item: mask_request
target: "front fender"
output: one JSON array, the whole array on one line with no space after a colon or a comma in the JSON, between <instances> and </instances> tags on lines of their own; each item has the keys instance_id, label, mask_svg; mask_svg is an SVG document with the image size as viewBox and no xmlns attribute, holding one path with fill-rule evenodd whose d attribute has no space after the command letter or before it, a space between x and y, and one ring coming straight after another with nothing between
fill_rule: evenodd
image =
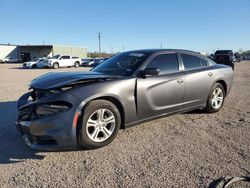
<instances>
[{"instance_id":1,"label":"front fender","mask_svg":"<svg viewBox=\"0 0 250 188\"><path fill-rule=\"evenodd\" d=\"M76 114L80 115L82 110L87 103L93 100L103 98L107 98L107 97L115 99L121 104L124 111L124 115L125 117L124 121L125 125L135 121L137 120L136 100L135 91L135 79L125 79L123 80L109 81L93 83L84 85L77 88L72 89L71 94L79 98L80 101L82 101L78 106L76 112Z\"/></svg>"}]
</instances>

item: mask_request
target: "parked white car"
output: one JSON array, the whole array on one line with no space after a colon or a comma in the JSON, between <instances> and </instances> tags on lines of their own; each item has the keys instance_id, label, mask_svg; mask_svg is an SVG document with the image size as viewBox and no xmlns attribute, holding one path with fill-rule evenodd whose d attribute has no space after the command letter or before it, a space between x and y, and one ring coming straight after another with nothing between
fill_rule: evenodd
<instances>
[{"instance_id":1,"label":"parked white car","mask_svg":"<svg viewBox=\"0 0 250 188\"><path fill-rule=\"evenodd\" d=\"M72 57L69 55L57 55L51 58L49 58L45 60L43 60L43 66L46 67L51 67L56 69L60 67L73 67L73 66L77 68L80 66L81 59L77 57Z\"/></svg>"},{"instance_id":2,"label":"parked white car","mask_svg":"<svg viewBox=\"0 0 250 188\"><path fill-rule=\"evenodd\" d=\"M10 57L6 57L2 59L1 58L0 62L7 63L16 63L20 61L21 60Z\"/></svg>"},{"instance_id":3,"label":"parked white car","mask_svg":"<svg viewBox=\"0 0 250 188\"><path fill-rule=\"evenodd\" d=\"M25 62L23 64L23 68L42 68L43 66L43 60L45 60L45 58L38 58L33 61Z\"/></svg>"}]
</instances>

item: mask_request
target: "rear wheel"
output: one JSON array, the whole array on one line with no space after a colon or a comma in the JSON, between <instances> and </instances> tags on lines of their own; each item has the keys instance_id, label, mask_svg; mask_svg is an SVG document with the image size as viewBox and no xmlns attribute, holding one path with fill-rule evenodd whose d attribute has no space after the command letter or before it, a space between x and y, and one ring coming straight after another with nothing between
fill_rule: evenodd
<instances>
[{"instance_id":1,"label":"rear wheel","mask_svg":"<svg viewBox=\"0 0 250 188\"><path fill-rule=\"evenodd\" d=\"M37 68L37 65L35 64L31 66L33 67L31 68Z\"/></svg>"},{"instance_id":2,"label":"rear wheel","mask_svg":"<svg viewBox=\"0 0 250 188\"><path fill-rule=\"evenodd\" d=\"M59 68L59 64L58 63L54 63L53 66L54 69L58 69Z\"/></svg>"},{"instance_id":3,"label":"rear wheel","mask_svg":"<svg viewBox=\"0 0 250 188\"><path fill-rule=\"evenodd\" d=\"M205 109L207 112L212 113L218 112L222 107L224 103L225 95L225 90L222 84L218 83L215 83L212 88L208 97L207 102Z\"/></svg>"},{"instance_id":4,"label":"rear wheel","mask_svg":"<svg viewBox=\"0 0 250 188\"><path fill-rule=\"evenodd\" d=\"M83 148L92 149L102 147L107 145L112 142L118 133L121 123L121 119L119 111L116 106L112 103L108 101L104 100L94 100L96 101L91 101L86 107L83 114L82 125L78 135L80 147L81 145Z\"/></svg>"},{"instance_id":5,"label":"rear wheel","mask_svg":"<svg viewBox=\"0 0 250 188\"><path fill-rule=\"evenodd\" d=\"M79 62L75 62L74 67L77 68L81 65L80 64Z\"/></svg>"}]
</instances>

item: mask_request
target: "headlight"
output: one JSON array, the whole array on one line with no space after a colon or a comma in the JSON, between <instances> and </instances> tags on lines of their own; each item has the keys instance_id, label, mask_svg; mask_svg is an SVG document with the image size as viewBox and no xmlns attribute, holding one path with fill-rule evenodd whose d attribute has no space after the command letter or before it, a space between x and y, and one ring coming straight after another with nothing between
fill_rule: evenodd
<instances>
[{"instance_id":1,"label":"headlight","mask_svg":"<svg viewBox=\"0 0 250 188\"><path fill-rule=\"evenodd\" d=\"M62 101L57 101L59 102L55 102L47 104L43 104L37 105L35 111L35 115L38 117L42 117L54 114L65 111L70 109L72 105L66 102Z\"/></svg>"}]
</instances>

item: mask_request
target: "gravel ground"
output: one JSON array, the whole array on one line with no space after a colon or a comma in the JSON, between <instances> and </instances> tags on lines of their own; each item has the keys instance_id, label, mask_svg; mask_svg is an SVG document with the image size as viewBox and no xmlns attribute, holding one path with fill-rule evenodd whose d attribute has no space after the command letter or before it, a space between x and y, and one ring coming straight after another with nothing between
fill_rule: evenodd
<instances>
[{"instance_id":1,"label":"gravel ground","mask_svg":"<svg viewBox=\"0 0 250 188\"><path fill-rule=\"evenodd\" d=\"M0 180L0 187L108 187L207 187L213 181L222 176L231 176L248 175L250 168L250 61L245 61L236 65L233 87L224 107L218 114L206 114L199 111L174 115L139 125L119 132L118 136L109 146L99 149L88 151L42 152L31 150L24 143L14 126L14 122L16 118L16 101L20 95L27 91L29 81L38 76L54 70L45 69L29 70L22 69L16 64L0 64ZM75 68L55 70L58 71L76 71ZM242 183L240 187L250 187L249 185ZM85 68L80 68L76 70L88 70Z\"/></svg>"}]
</instances>

